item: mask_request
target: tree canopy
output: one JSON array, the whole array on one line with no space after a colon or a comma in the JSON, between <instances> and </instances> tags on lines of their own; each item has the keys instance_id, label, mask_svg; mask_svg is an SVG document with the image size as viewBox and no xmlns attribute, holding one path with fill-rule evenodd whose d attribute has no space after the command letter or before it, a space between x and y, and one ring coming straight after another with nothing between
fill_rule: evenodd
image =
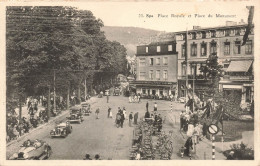
<instances>
[{"instance_id":1,"label":"tree canopy","mask_svg":"<svg viewBox=\"0 0 260 166\"><path fill-rule=\"evenodd\" d=\"M96 18L91 11L77 9L72 7L54 6L40 6L36 7L28 6L13 6L6 9L6 55L7 77L7 94L9 98L12 95L37 95L46 93L47 88L54 86L53 77L55 71L56 77L55 83L58 89L62 89L70 84L71 88L75 88L81 84L82 80L87 78L88 84L92 84L96 76L105 76L108 72L110 77L126 72L126 49L120 43L108 41L101 29L103 25L102 20Z\"/></svg>"}]
</instances>

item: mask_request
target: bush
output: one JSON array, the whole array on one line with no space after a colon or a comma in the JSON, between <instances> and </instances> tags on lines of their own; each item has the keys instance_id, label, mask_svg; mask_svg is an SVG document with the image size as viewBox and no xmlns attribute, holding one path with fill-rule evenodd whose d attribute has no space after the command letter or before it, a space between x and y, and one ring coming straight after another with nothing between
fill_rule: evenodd
<instances>
[{"instance_id":1,"label":"bush","mask_svg":"<svg viewBox=\"0 0 260 166\"><path fill-rule=\"evenodd\" d=\"M228 150L227 150L223 152L224 156L226 156L228 160L254 160L254 150L251 148L247 147L247 145L242 142L239 144L233 144L229 147L232 149ZM232 153L233 151L233 155Z\"/></svg>"}]
</instances>

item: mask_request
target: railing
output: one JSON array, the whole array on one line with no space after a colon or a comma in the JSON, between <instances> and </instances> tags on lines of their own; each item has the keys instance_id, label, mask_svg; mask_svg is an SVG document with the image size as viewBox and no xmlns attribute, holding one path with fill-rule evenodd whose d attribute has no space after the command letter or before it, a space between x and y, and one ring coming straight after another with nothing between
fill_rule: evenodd
<instances>
[{"instance_id":1,"label":"railing","mask_svg":"<svg viewBox=\"0 0 260 166\"><path fill-rule=\"evenodd\" d=\"M223 78L223 80L252 80L255 78L252 76L235 76L225 75Z\"/></svg>"},{"instance_id":2,"label":"railing","mask_svg":"<svg viewBox=\"0 0 260 166\"><path fill-rule=\"evenodd\" d=\"M205 80L205 77L202 75L196 75L195 78L197 80ZM178 79L186 79L186 75L182 75L184 76L178 76ZM188 75L188 79L194 79L194 76L192 75Z\"/></svg>"}]
</instances>

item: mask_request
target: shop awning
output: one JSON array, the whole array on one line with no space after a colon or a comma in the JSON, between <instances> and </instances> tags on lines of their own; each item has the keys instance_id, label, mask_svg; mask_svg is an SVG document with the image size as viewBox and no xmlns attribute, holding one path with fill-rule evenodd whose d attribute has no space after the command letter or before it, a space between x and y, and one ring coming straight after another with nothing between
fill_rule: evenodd
<instances>
[{"instance_id":1,"label":"shop awning","mask_svg":"<svg viewBox=\"0 0 260 166\"><path fill-rule=\"evenodd\" d=\"M242 61L231 61L230 65L229 66L226 71L227 72L247 72L249 69L252 63L252 60L246 60Z\"/></svg>"}]
</instances>

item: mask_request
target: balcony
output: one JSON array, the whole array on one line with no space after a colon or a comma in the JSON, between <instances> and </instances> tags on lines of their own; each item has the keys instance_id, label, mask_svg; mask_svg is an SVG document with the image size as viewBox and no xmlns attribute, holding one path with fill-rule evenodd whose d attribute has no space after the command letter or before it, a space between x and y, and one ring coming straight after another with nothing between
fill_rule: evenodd
<instances>
[{"instance_id":1,"label":"balcony","mask_svg":"<svg viewBox=\"0 0 260 166\"><path fill-rule=\"evenodd\" d=\"M223 80L228 81L228 80L231 81L250 81L254 80L254 77L252 75L244 76L243 75L235 76L225 75L224 77L223 75Z\"/></svg>"},{"instance_id":2,"label":"balcony","mask_svg":"<svg viewBox=\"0 0 260 166\"><path fill-rule=\"evenodd\" d=\"M205 77L202 75L196 75L195 78L195 80L205 80ZM178 76L178 79L182 79L182 80L186 79L186 75L181 75L183 76ZM190 80L194 79L194 76L192 75L188 75L188 79Z\"/></svg>"}]
</instances>

